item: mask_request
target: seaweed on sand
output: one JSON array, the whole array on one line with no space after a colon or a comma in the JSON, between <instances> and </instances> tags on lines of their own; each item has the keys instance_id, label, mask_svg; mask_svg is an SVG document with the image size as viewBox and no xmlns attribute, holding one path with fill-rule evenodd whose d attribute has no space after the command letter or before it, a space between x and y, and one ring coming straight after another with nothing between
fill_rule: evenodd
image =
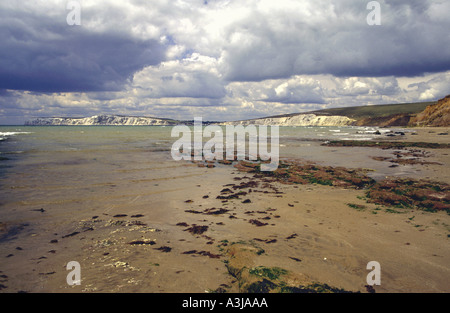
<instances>
[{"instance_id":1,"label":"seaweed on sand","mask_svg":"<svg viewBox=\"0 0 450 313\"><path fill-rule=\"evenodd\" d=\"M349 188L362 189L372 186L375 182L372 178L368 177L363 169L349 169L342 167L325 166L314 164L301 164L297 162L292 162L280 161L279 167L274 171L260 171L260 168L255 166L249 162L241 161L235 165L239 170L246 168L245 172L252 172L257 173L266 177L271 177L275 180L287 184L317 184Z\"/></svg>"},{"instance_id":2,"label":"seaweed on sand","mask_svg":"<svg viewBox=\"0 0 450 313\"><path fill-rule=\"evenodd\" d=\"M321 145L337 147L376 147L384 149L400 149L409 147L426 148L436 149L445 148L450 148L450 144L444 143L415 142L403 142L381 141L370 141L348 140L338 140L334 141L329 141Z\"/></svg>"},{"instance_id":3,"label":"seaweed on sand","mask_svg":"<svg viewBox=\"0 0 450 313\"><path fill-rule=\"evenodd\" d=\"M441 211L445 211L450 214L450 186L445 183L436 182L425 180L418 180L406 178L402 178L400 179L390 179L378 182L373 187L368 190L366 194L368 202L386 206L391 206L405 208L416 208L432 212Z\"/></svg>"}]
</instances>

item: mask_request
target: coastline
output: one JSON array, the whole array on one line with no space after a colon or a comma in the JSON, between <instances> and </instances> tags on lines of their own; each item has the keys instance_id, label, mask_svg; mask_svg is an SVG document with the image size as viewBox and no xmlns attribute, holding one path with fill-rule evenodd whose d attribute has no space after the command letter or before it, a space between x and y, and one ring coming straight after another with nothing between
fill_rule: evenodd
<instances>
[{"instance_id":1,"label":"coastline","mask_svg":"<svg viewBox=\"0 0 450 313\"><path fill-rule=\"evenodd\" d=\"M2 223L3 231L18 231L0 245L2 264L2 292L195 292L246 292L245 286L270 291L280 291L274 286L251 285L260 280L255 269L284 269L272 280L273 284L295 287L318 283L352 292L366 292L367 262L375 260L382 265L382 285L373 287L378 292L448 292L450 250L448 240L450 217L446 212L429 212L424 210L395 208L368 203L365 198L365 189L353 189L317 184L284 184L240 171L236 168L220 164L212 168L201 168L195 163L176 164L178 176L158 184L165 192L148 188L155 185L153 179L140 172L133 179L140 184L118 188L106 185L102 203L89 203L89 197L60 203L49 195L47 202L16 201L10 224ZM417 169L423 178L449 183L449 149L413 148L430 152L423 158L434 163L398 165ZM404 142L446 142L448 128L413 128L418 134L395 137ZM82 269L82 282L80 286L67 286L65 264L73 260L79 261ZM374 148L362 148L387 159L373 162L389 162L393 151ZM351 154L348 147L332 147L340 155ZM172 162L163 162L160 170L173 166ZM47 192L58 194L58 190L47 186ZM246 192L236 197L228 197L240 191ZM36 211L41 204L44 212Z\"/></svg>"}]
</instances>

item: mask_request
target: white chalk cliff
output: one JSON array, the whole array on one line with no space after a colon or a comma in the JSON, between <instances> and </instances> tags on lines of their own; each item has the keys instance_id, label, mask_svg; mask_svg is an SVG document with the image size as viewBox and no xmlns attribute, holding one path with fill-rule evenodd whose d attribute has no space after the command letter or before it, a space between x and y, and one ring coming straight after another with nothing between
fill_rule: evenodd
<instances>
[{"instance_id":1,"label":"white chalk cliff","mask_svg":"<svg viewBox=\"0 0 450 313\"><path fill-rule=\"evenodd\" d=\"M351 125L355 120L349 118L345 116L321 116L313 114L299 114L294 116L280 117L266 118L247 120L228 122L222 123L225 125L251 125L249 124L258 125L265 125L269 126L273 125L284 126L344 126Z\"/></svg>"},{"instance_id":2,"label":"white chalk cliff","mask_svg":"<svg viewBox=\"0 0 450 313\"><path fill-rule=\"evenodd\" d=\"M172 120L162 119L150 117L133 117L110 115L100 115L98 116L80 118L57 117L45 118L37 118L33 120L25 122L25 125L38 126L60 126L83 125L129 125L133 126L144 125L173 125L178 124Z\"/></svg>"},{"instance_id":3,"label":"white chalk cliff","mask_svg":"<svg viewBox=\"0 0 450 313\"><path fill-rule=\"evenodd\" d=\"M151 125L161 126L172 125L176 125L182 123L181 121L148 117L116 116L118 115L100 115L96 116L79 118L60 117L38 118L26 122L25 125L34 126L64 126L87 125L128 125L132 126ZM344 116L323 116L308 113L310 114L301 114L283 117L275 117L219 123L222 125L265 125L269 126L273 125L284 126L344 126L351 125L354 120Z\"/></svg>"}]
</instances>

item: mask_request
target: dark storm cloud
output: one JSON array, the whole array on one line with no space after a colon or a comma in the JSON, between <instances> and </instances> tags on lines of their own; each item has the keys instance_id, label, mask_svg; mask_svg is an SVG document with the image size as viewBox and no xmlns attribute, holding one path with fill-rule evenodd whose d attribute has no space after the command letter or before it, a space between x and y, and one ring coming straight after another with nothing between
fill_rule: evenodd
<instances>
[{"instance_id":1,"label":"dark storm cloud","mask_svg":"<svg viewBox=\"0 0 450 313\"><path fill-rule=\"evenodd\" d=\"M87 116L103 113L125 114L129 112L170 117L203 114L215 117L225 115L231 119L248 118L294 112L329 106L424 101L435 100L448 93L450 78L450 0L379 0L381 7L381 26L367 25L368 0L249 0L243 1L217 0L208 2L187 0L74 1L81 3L81 26L69 26L66 21L68 0L0 1L0 123L22 122L25 118L73 114Z\"/></svg>"},{"instance_id":2,"label":"dark storm cloud","mask_svg":"<svg viewBox=\"0 0 450 313\"><path fill-rule=\"evenodd\" d=\"M98 32L94 29L88 29L82 26L69 26L65 19L67 12L62 11L58 18L51 16L42 16L29 11L14 11L2 10L0 14L0 36L2 40L2 47L0 51L0 89L26 90L44 92L99 91L115 91L120 90L134 72L148 65L157 64L163 60L165 49L158 41L137 39L125 33L113 30Z\"/></svg>"},{"instance_id":3,"label":"dark storm cloud","mask_svg":"<svg viewBox=\"0 0 450 313\"><path fill-rule=\"evenodd\" d=\"M224 73L229 81L260 81L272 78L287 78L293 75L329 74L340 77L353 76L365 77L400 76L414 76L450 70L450 38L449 33L450 21L441 17L438 11L450 8L445 2L431 1L378 1L381 5L381 25L371 26L367 24L367 15L371 12L365 7L369 1L339 1L318 1L313 3L303 12L280 8L276 11L259 11L253 12L228 29L229 44L224 48Z\"/></svg>"}]
</instances>

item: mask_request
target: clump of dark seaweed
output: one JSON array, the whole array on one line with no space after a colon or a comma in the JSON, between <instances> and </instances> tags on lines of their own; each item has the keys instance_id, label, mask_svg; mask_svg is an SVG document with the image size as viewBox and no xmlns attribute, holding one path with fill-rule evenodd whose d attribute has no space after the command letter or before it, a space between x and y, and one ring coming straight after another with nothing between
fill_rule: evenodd
<instances>
[{"instance_id":1,"label":"clump of dark seaweed","mask_svg":"<svg viewBox=\"0 0 450 313\"><path fill-rule=\"evenodd\" d=\"M384 149L401 149L411 147L422 148L441 149L450 148L450 144L446 143L440 143L418 142L403 142L381 141L370 141L348 140L339 140L335 141L328 141L322 145L337 147L376 147Z\"/></svg>"},{"instance_id":2,"label":"clump of dark seaweed","mask_svg":"<svg viewBox=\"0 0 450 313\"><path fill-rule=\"evenodd\" d=\"M275 180L287 184L317 184L350 188L362 189L372 186L376 181L366 175L364 170L360 169L349 169L342 167L323 166L315 164L302 164L295 162L280 161L278 168L274 171L260 171L260 168L253 163L245 161L240 161L234 166L243 172L251 172L260 174L264 176L271 177Z\"/></svg>"},{"instance_id":3,"label":"clump of dark seaweed","mask_svg":"<svg viewBox=\"0 0 450 313\"><path fill-rule=\"evenodd\" d=\"M206 226L195 225L195 224L185 230L188 231L193 234L202 234L208 230L208 226L204 225Z\"/></svg>"},{"instance_id":4,"label":"clump of dark seaweed","mask_svg":"<svg viewBox=\"0 0 450 313\"><path fill-rule=\"evenodd\" d=\"M375 184L366 194L368 202L387 206L392 206L406 208L417 208L432 212L443 211L450 213L450 185L443 183L424 180L417 180L406 178L402 178L400 179L392 179L381 181Z\"/></svg>"}]
</instances>

